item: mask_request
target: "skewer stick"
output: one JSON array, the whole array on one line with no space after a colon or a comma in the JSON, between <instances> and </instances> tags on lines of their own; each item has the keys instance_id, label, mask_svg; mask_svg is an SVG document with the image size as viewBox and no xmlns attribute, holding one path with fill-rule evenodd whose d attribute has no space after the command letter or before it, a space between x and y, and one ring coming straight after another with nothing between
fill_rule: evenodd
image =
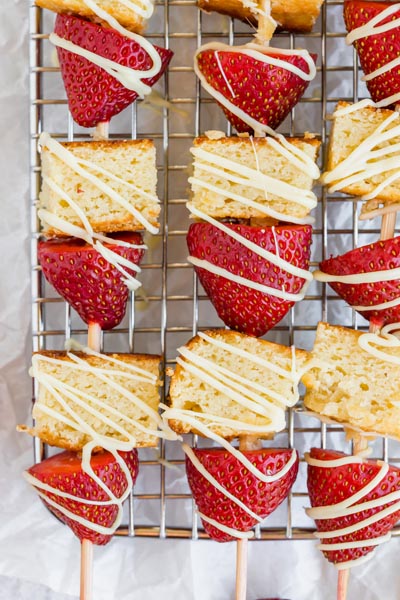
<instances>
[{"instance_id":1,"label":"skewer stick","mask_svg":"<svg viewBox=\"0 0 400 600\"><path fill-rule=\"evenodd\" d=\"M80 600L92 600L93 582L93 545L91 541L84 539L81 544L80 582ZM96 323L90 323L88 329L88 347L97 352L99 352L101 347L101 327Z\"/></svg>"},{"instance_id":2,"label":"skewer stick","mask_svg":"<svg viewBox=\"0 0 400 600\"><path fill-rule=\"evenodd\" d=\"M382 219L381 228L381 233L380 240L386 240L392 238L394 235L396 220L397 213L394 211L383 215Z\"/></svg>"},{"instance_id":3,"label":"skewer stick","mask_svg":"<svg viewBox=\"0 0 400 600\"><path fill-rule=\"evenodd\" d=\"M80 591L80 600L92 600L93 578L93 544L88 539L83 539L81 545L81 564Z\"/></svg>"},{"instance_id":4,"label":"skewer stick","mask_svg":"<svg viewBox=\"0 0 400 600\"><path fill-rule=\"evenodd\" d=\"M247 563L248 541L247 539L241 539L237 541L236 549L237 547L236 562L236 587L235 600L246 600L247 580ZM241 452L259 449L261 448L261 442L257 437L251 436L240 436L239 449Z\"/></svg>"},{"instance_id":5,"label":"skewer stick","mask_svg":"<svg viewBox=\"0 0 400 600\"><path fill-rule=\"evenodd\" d=\"M93 133L93 139L96 141L107 140L109 136L109 121L105 121L103 122L99 122L96 127Z\"/></svg>"},{"instance_id":6,"label":"skewer stick","mask_svg":"<svg viewBox=\"0 0 400 600\"><path fill-rule=\"evenodd\" d=\"M382 218L381 231L380 239L384 240L392 238L394 235L396 220L396 212L386 213ZM339 570L338 577L337 600L346 600L350 569ZM368 443L367 438L356 434L357 435L353 435L353 453L356 454L360 453L368 447ZM372 322L369 327L369 331L372 333L379 333L380 327L378 323Z\"/></svg>"}]
</instances>

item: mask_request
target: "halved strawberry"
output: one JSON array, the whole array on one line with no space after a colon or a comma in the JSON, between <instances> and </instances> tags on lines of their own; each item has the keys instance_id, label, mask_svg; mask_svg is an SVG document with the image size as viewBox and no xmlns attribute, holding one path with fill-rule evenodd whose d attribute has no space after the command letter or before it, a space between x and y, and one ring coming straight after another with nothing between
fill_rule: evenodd
<instances>
[{"instance_id":1,"label":"halved strawberry","mask_svg":"<svg viewBox=\"0 0 400 600\"><path fill-rule=\"evenodd\" d=\"M96 250L90 245L79 239L70 238L66 240L53 239L48 241L41 241L38 245L38 258L45 276L48 281L56 290L78 313L86 324L97 323L103 329L111 329L119 324L124 317L128 296L128 289L124 281L124 277L116 267L112 265ZM104 246L135 265L139 265L145 250L120 245L104 244ZM142 236L137 233L122 233L109 236L115 239L137 245L142 245ZM126 268L130 275L135 276L135 271Z\"/></svg>"},{"instance_id":2,"label":"halved strawberry","mask_svg":"<svg viewBox=\"0 0 400 600\"><path fill-rule=\"evenodd\" d=\"M383 465L371 460L364 460L360 463L354 462L337 466L316 466L308 465L308 490L312 507L330 507L348 500L349 507L361 508L356 512L330 518L320 518L316 519L317 532L333 532L356 525L361 525L362 521L373 517L391 506L393 510L380 518L376 517L376 521L349 533L321 539L322 544L335 544L347 542L360 543L360 547L355 547L346 549L323 550L324 555L330 562L339 563L356 560L375 550L374 539L387 535L400 517L400 506L399 499L395 500L388 495L400 491L400 469L390 465L387 474L368 492L359 499L352 502L350 498L369 484L379 473ZM312 448L310 452L310 458L322 461L328 461L340 459L347 456L343 453L335 451ZM370 506L363 510L363 505L368 502L383 498L381 506ZM389 498L386 502L385 497Z\"/></svg>"},{"instance_id":3,"label":"halved strawberry","mask_svg":"<svg viewBox=\"0 0 400 600\"><path fill-rule=\"evenodd\" d=\"M242 110L250 117L259 123L274 129L278 127L298 102L310 83L291 71L282 67L266 63L242 52L216 49L205 49L197 54L196 59L198 68L208 84L217 92L221 94L236 107ZM309 66L303 57L296 55L287 56L279 54L272 49L259 46L260 55L267 55L296 67L308 75L309 71ZM227 118L238 132L253 132L254 128L235 115L226 107L219 103ZM315 63L317 55L311 55Z\"/></svg>"},{"instance_id":4,"label":"halved strawberry","mask_svg":"<svg viewBox=\"0 0 400 600\"><path fill-rule=\"evenodd\" d=\"M320 270L325 273L339 276L383 271L400 268L400 237L379 241L350 251L340 256L328 258L320 263ZM367 311L360 311L360 314L368 320L372 321L381 327L400 320L400 305L374 311L373 306L392 301L400 298L400 277L391 281L380 281L373 283L350 284L337 282L328 283L335 291L342 298L351 306L359 306L372 307Z\"/></svg>"},{"instance_id":5,"label":"halved strawberry","mask_svg":"<svg viewBox=\"0 0 400 600\"><path fill-rule=\"evenodd\" d=\"M137 99L138 95L135 91L128 89L114 77L86 58L62 48L57 48L61 72L67 94L69 106L73 119L80 125L84 127L95 127L99 122L108 121ZM59 14L56 19L55 26L55 34L64 39L82 48L121 65L140 71L148 71L153 65L153 61L149 55L139 43L122 35L113 29L90 22L76 16ZM162 75L170 62L173 52L167 49L154 47L161 59L162 66L158 74L141 80L149 86L154 85Z\"/></svg>"},{"instance_id":6,"label":"halved strawberry","mask_svg":"<svg viewBox=\"0 0 400 600\"><path fill-rule=\"evenodd\" d=\"M208 262L233 274L260 284L293 294L298 294L304 286L305 280L300 276L291 274L282 268L273 264L229 235L212 224L202 222L191 224L187 236L188 247L191 256ZM262 336L282 319L293 305L293 301L277 297L249 287L195 266L200 281L220 317L229 328L257 337ZM309 264L312 228L307 225L296 225L269 227L258 227L246 225L225 223L226 227L253 242L262 249L273 253L296 267L307 270Z\"/></svg>"},{"instance_id":7,"label":"halved strawberry","mask_svg":"<svg viewBox=\"0 0 400 600\"><path fill-rule=\"evenodd\" d=\"M110 528L118 524L116 520L118 516L118 505L112 503L108 505L88 504L84 501L106 502L110 500L109 494L94 480L82 470L81 456L66 450L31 467L27 473L56 490L76 497L76 499L63 497L35 486L34 488L61 507L79 518L99 526ZM95 475L99 477L116 498L121 498L127 490L128 481L125 475L113 454L109 452L92 454L90 463ZM105 545L111 540L112 534L101 533L63 513L43 499L47 507L63 522L68 525L76 536L81 540L86 539L97 545ZM138 473L138 458L137 449L127 452L118 453L127 466L134 484Z\"/></svg>"},{"instance_id":8,"label":"halved strawberry","mask_svg":"<svg viewBox=\"0 0 400 600\"><path fill-rule=\"evenodd\" d=\"M400 57L400 25L385 32L355 40L354 45L358 53L360 63L365 75L369 74ZM344 18L346 26L348 32L365 25L373 18L389 7L396 6L392 3L384 2L374 2L366 0L344 0ZM367 82L368 89L374 102L380 102L400 92L400 77L398 65L394 66L390 70L375 77ZM378 26L400 18L400 6L398 11L380 21Z\"/></svg>"},{"instance_id":9,"label":"halved strawberry","mask_svg":"<svg viewBox=\"0 0 400 600\"><path fill-rule=\"evenodd\" d=\"M229 492L247 506L250 510L263 519L275 510L287 496L296 478L298 470L298 456L286 474L276 481L269 483L263 482L252 473L231 453L221 448L201 449L192 449L196 457L211 476ZM241 532L248 532L258 521L219 490L199 472L188 456L186 456L186 470L189 484L198 509L201 513L223 525ZM292 457L293 450L288 449L266 448L259 450L246 451L242 454L264 474L271 476L282 470ZM204 520L203 525L206 531L213 540L220 542L232 541L236 538Z\"/></svg>"}]
</instances>

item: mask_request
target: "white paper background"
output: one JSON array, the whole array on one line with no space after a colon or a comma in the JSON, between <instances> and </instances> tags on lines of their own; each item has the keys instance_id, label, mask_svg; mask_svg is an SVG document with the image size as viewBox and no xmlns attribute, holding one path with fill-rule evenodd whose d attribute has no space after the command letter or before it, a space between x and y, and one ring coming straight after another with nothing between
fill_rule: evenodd
<instances>
[{"instance_id":1,"label":"white paper background","mask_svg":"<svg viewBox=\"0 0 400 600\"><path fill-rule=\"evenodd\" d=\"M76 596L79 586L79 545L68 529L54 520L23 481L20 474L32 461L31 439L15 433L15 424L29 420L31 383L27 373L31 349L30 332L29 204L28 90L27 19L29 0L2 0L0 8L0 28L1 84L0 88L2 201L0 248L2 278L0 289L0 441L1 445L0 510L0 599L63 600ZM183 540L116 539L106 547L95 549L95 600L128 599L153 600L157 598L184 600L228 600L234 597L235 544L219 544L207 541L192 542ZM312 541L251 543L249 551L248 596L249 600L274 595L293 600L331 600L335 598L336 572L321 556ZM400 593L400 570L398 566L399 539L395 539L380 549L374 561L355 570L351 577L349 599L373 600L398 598ZM338 311L333 318L344 317Z\"/></svg>"}]
</instances>

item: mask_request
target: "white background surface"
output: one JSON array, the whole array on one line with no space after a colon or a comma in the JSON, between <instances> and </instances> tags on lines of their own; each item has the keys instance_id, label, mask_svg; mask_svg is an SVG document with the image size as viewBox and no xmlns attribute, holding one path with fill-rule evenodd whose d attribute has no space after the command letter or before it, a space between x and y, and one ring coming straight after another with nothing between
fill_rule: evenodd
<instances>
[{"instance_id":1,"label":"white background surface","mask_svg":"<svg viewBox=\"0 0 400 600\"><path fill-rule=\"evenodd\" d=\"M1 140L1 193L2 213L0 247L2 279L0 289L0 442L1 446L0 505L0 600L64 600L77 596L79 584L79 544L67 528L56 522L42 506L35 495L20 478L21 471L32 463L31 440L26 436L15 433L15 424L29 420L31 383L27 373L30 353L29 212L28 183L28 98L27 17L29 0L2 0L0 8L0 31L1 81L0 90ZM117 539L105 547L95 549L95 600L127 599L154 600L234 600L235 545L204 542ZM335 598L336 570L316 551L315 542L267 542L250 544L248 600L274 595L293 600L331 600ZM394 539L380 550L372 562L355 570L351 577L349 599L359 600L394 599L400 597L400 570L398 566L400 539Z\"/></svg>"}]
</instances>

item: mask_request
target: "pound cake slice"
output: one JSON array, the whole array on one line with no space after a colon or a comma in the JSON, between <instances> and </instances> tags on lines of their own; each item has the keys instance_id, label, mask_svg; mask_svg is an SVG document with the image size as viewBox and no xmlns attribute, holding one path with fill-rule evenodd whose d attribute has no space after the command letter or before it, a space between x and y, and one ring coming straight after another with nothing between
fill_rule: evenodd
<instances>
[{"instance_id":1,"label":"pound cake slice","mask_svg":"<svg viewBox=\"0 0 400 600\"><path fill-rule=\"evenodd\" d=\"M149 139L122 141L103 141L59 143L47 134L42 134L41 138L42 152L42 187L39 198L39 215L42 221L44 235L51 237L76 235L71 226L86 228L82 215L94 232L136 231L146 229L152 233L157 232L160 207L156 192L157 175L156 166L156 154L153 142Z\"/></svg>"},{"instance_id":2,"label":"pound cake slice","mask_svg":"<svg viewBox=\"0 0 400 600\"><path fill-rule=\"evenodd\" d=\"M400 180L398 174L400 159L399 147L400 141L400 116L398 112L374 107L371 101L366 100L353 105L340 101L333 116L333 126L329 144L327 170L322 176L321 181L328 186L330 192L340 191L374 203L369 205L370 210L380 204L393 204L399 202L400 192Z\"/></svg>"},{"instance_id":3,"label":"pound cake slice","mask_svg":"<svg viewBox=\"0 0 400 600\"><path fill-rule=\"evenodd\" d=\"M146 19L150 18L154 9L154 3L150 0L102 0L101 4L101 8L118 21L123 26L132 32L141 33L143 32ZM42 8L48 9L61 14L74 14L92 21L98 22L99 18L96 13L85 0L36 0L36 5Z\"/></svg>"},{"instance_id":4,"label":"pound cake slice","mask_svg":"<svg viewBox=\"0 0 400 600\"><path fill-rule=\"evenodd\" d=\"M205 436L204 426L210 431L227 439L247 435L265 438L285 427L285 410L298 401L298 383L308 356L308 352L254 338L241 333L222 329L201 332L180 349L176 369L172 376L169 394L170 407L166 412L171 427L178 433L198 433Z\"/></svg>"},{"instance_id":5,"label":"pound cake slice","mask_svg":"<svg viewBox=\"0 0 400 600\"><path fill-rule=\"evenodd\" d=\"M160 380L159 376L160 356L133 354L101 354L90 351L71 353L59 351L44 351L33 355L31 373L40 388L33 410L35 425L32 430L23 429L52 445L69 450L78 451L87 443L93 440L98 442L98 447L109 447L113 440L127 443L127 448L137 447L156 446L158 440L157 431L160 421L158 414Z\"/></svg>"},{"instance_id":6,"label":"pound cake slice","mask_svg":"<svg viewBox=\"0 0 400 600\"><path fill-rule=\"evenodd\" d=\"M326 323L319 323L312 354L317 365L304 374L302 381L307 389L304 401L306 408L324 417L342 422L353 429L387 435L400 439L400 343L389 344L387 339L374 334L367 334L340 326L333 326Z\"/></svg>"},{"instance_id":7,"label":"pound cake slice","mask_svg":"<svg viewBox=\"0 0 400 600\"><path fill-rule=\"evenodd\" d=\"M228 218L243 219L271 217L280 220L295 222L307 222L308 213L317 205L317 199L311 190L313 185L313 177L310 171L317 169L315 162L317 158L320 142L312 136L301 138L288 138L286 145L274 138L226 137L218 132L211 132L207 135L195 139L191 151L194 158L193 167L193 176L189 179L192 191L192 205L197 209L212 217L219 219ZM300 150L300 158L294 154ZM293 148L293 153L288 151L288 147Z\"/></svg>"},{"instance_id":8,"label":"pound cake slice","mask_svg":"<svg viewBox=\"0 0 400 600\"><path fill-rule=\"evenodd\" d=\"M277 23L279 29L293 32L304 33L310 32L319 14L322 0L306 0L303 3L298 0L271 0L271 16ZM253 24L257 24L261 3L256 0L198 0L198 4L199 8L207 12L215 11Z\"/></svg>"}]
</instances>

